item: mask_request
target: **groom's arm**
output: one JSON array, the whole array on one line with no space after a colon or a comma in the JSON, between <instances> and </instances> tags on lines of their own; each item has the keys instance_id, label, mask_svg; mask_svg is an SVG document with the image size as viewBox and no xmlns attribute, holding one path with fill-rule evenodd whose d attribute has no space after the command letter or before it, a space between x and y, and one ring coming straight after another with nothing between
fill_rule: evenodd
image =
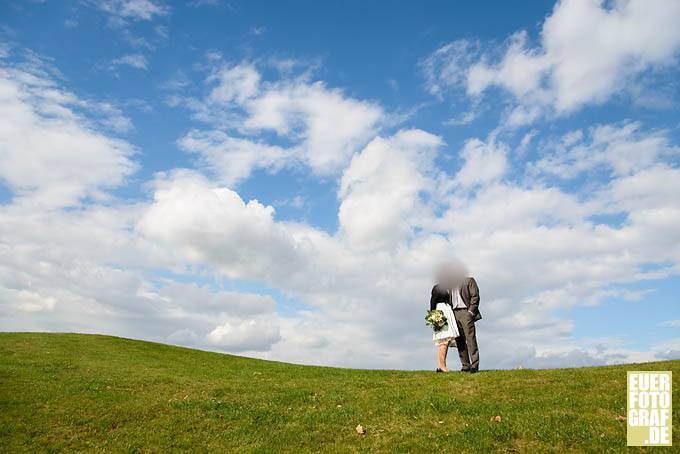
<instances>
[{"instance_id":1,"label":"groom's arm","mask_svg":"<svg viewBox=\"0 0 680 454\"><path fill-rule=\"evenodd\" d=\"M479 312L478 308L480 299L479 296L479 289L475 279L471 277L468 283L468 287L470 298L470 303L468 309L473 315L477 315Z\"/></svg>"}]
</instances>

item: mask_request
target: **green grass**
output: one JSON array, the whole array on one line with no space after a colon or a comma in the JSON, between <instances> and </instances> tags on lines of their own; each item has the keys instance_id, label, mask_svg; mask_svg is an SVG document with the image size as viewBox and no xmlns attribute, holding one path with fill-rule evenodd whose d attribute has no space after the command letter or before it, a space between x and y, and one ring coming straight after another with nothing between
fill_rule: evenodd
<instances>
[{"instance_id":1,"label":"green grass","mask_svg":"<svg viewBox=\"0 0 680 454\"><path fill-rule=\"evenodd\" d=\"M600 452L625 450L626 423L616 418L626 413L626 370L674 370L674 401L678 403L680 361L579 369L486 371L476 374L357 370L301 366L258 360L106 336L66 334L0 333L0 452L80 450L151 452L189 450L196 452L216 451L275 452L323 451L458 452ZM674 445L680 445L677 408L674 419ZM360 423L366 428L366 435L358 435L355 428ZM498 414L502 422L489 421Z\"/></svg>"}]
</instances>

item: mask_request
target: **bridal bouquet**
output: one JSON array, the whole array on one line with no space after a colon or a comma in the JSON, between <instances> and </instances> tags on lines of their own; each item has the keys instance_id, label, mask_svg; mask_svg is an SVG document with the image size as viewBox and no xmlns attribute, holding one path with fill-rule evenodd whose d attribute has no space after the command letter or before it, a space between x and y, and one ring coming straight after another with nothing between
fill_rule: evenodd
<instances>
[{"instance_id":1,"label":"bridal bouquet","mask_svg":"<svg viewBox=\"0 0 680 454\"><path fill-rule=\"evenodd\" d=\"M427 311L427 313L425 317L426 325L431 326L435 332L440 332L447 324L447 320L444 314L441 310L435 310L431 310Z\"/></svg>"}]
</instances>

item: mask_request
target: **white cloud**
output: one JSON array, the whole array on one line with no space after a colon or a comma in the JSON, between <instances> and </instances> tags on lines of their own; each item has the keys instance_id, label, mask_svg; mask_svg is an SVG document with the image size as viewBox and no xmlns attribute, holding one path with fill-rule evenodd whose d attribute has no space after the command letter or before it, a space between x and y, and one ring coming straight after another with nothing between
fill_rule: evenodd
<instances>
[{"instance_id":1,"label":"white cloud","mask_svg":"<svg viewBox=\"0 0 680 454\"><path fill-rule=\"evenodd\" d=\"M274 209L255 200L244 202L237 193L225 187L215 187L206 179L190 171L177 171L169 175L162 175L157 180L153 203L138 223L139 230L146 236L157 240L178 253L181 259L194 263L214 264L226 275L232 278L249 279L261 279L275 274L290 273L292 268L302 268L310 265L302 260L301 254L304 244L299 244L285 226L273 221Z\"/></svg>"},{"instance_id":2,"label":"white cloud","mask_svg":"<svg viewBox=\"0 0 680 454\"><path fill-rule=\"evenodd\" d=\"M527 152L529 147L533 140L536 136L538 132L537 130L531 130L523 136L516 150L519 155L522 155Z\"/></svg>"},{"instance_id":3,"label":"white cloud","mask_svg":"<svg viewBox=\"0 0 680 454\"><path fill-rule=\"evenodd\" d=\"M79 107L88 111L92 114L96 114L97 118L97 122L103 129L117 133L126 133L134 129L132 122L121 110L119 107L108 102L94 102L82 100L78 100L73 107ZM134 104L131 100L130 105Z\"/></svg>"},{"instance_id":4,"label":"white cloud","mask_svg":"<svg viewBox=\"0 0 680 454\"><path fill-rule=\"evenodd\" d=\"M0 116L11 121L5 121L0 127L0 177L19 197L26 198L39 206L52 207L71 205L86 197L102 197L102 189L121 184L136 168L130 158L134 151L128 143L102 134L77 112L78 108L89 107L88 102L80 100L70 93L58 89L51 79L24 71L3 67L0 71ZM113 117L113 126L125 128L124 117ZM117 110L106 104L95 106L95 110L113 111L117 115Z\"/></svg>"},{"instance_id":5,"label":"white cloud","mask_svg":"<svg viewBox=\"0 0 680 454\"><path fill-rule=\"evenodd\" d=\"M6 58L10 55L11 51L11 46L6 43L4 43L0 42L0 58Z\"/></svg>"},{"instance_id":6,"label":"white cloud","mask_svg":"<svg viewBox=\"0 0 680 454\"><path fill-rule=\"evenodd\" d=\"M665 321L660 323L658 326L665 327L680 327L680 320L667 320Z\"/></svg>"},{"instance_id":7,"label":"white cloud","mask_svg":"<svg viewBox=\"0 0 680 454\"><path fill-rule=\"evenodd\" d=\"M233 317L259 316L264 314L271 315L275 308L275 300L268 295L251 294L238 291L216 291L206 287L200 287L195 284L186 284L170 281L158 291L159 298L171 304L175 313L179 314L190 312L199 315L207 320L213 320L222 315Z\"/></svg>"},{"instance_id":8,"label":"white cloud","mask_svg":"<svg viewBox=\"0 0 680 454\"><path fill-rule=\"evenodd\" d=\"M169 335L167 339L173 342L199 346L206 346L234 352L249 351L268 351L272 345L280 340L279 330L277 319L274 315L275 302L270 296L232 291L216 291L193 284L183 284L171 282L158 292L158 298L163 301L163 311L167 317L177 320L189 328L183 328ZM198 333L205 333L202 338Z\"/></svg>"},{"instance_id":9,"label":"white cloud","mask_svg":"<svg viewBox=\"0 0 680 454\"><path fill-rule=\"evenodd\" d=\"M284 166L294 164L295 155L289 150L274 146L241 138L232 137L221 131L215 130L206 131L198 130L191 130L179 140L178 144L182 149L198 155L202 166L215 176L218 181L229 186L235 185L248 177L254 169L263 168L273 171L278 170Z\"/></svg>"},{"instance_id":10,"label":"white cloud","mask_svg":"<svg viewBox=\"0 0 680 454\"><path fill-rule=\"evenodd\" d=\"M234 323L230 322L226 322L218 326L206 336L212 345L232 351L269 351L272 345L280 340L279 330L271 324L271 317L270 319L250 320L244 320Z\"/></svg>"},{"instance_id":11,"label":"white cloud","mask_svg":"<svg viewBox=\"0 0 680 454\"><path fill-rule=\"evenodd\" d=\"M425 60L426 88L437 95L444 89L464 89L471 97L477 97L491 87L498 86L512 94L519 104L506 120L508 127L534 122L542 114L568 114L588 104L600 104L631 87L639 87L639 78L649 71L654 71L674 63L680 48L680 31L674 26L680 19L680 6L677 2L637 0L606 2L599 0L561 0L543 23L540 38L540 45L531 48L525 31L519 31L510 37L503 55L499 60L487 54L479 58L477 48L466 41L458 41L441 47Z\"/></svg>"},{"instance_id":12,"label":"white cloud","mask_svg":"<svg viewBox=\"0 0 680 454\"><path fill-rule=\"evenodd\" d=\"M426 58L420 63L426 82L426 89L432 94L441 97L444 92L452 88L456 88L462 86L466 83L466 71L474 62L478 56L479 48L479 43L472 42L468 40L462 39L442 46Z\"/></svg>"},{"instance_id":13,"label":"white cloud","mask_svg":"<svg viewBox=\"0 0 680 454\"><path fill-rule=\"evenodd\" d=\"M153 269L173 270L173 261L166 260L168 252L156 248L134 232L134 224L144 212L135 207L125 206L106 208L94 206L77 210L55 210L43 212L12 204L0 208L0 329L9 330L23 329L44 331L59 330L113 334L221 350L227 347L208 341L208 334L227 323L239 324L243 320L262 319L275 328L277 324L274 316L275 302L270 296L231 290L220 290L175 282L169 278L157 278L149 271ZM228 346L231 351L244 350L232 343ZM174 271L181 273L184 269L177 267Z\"/></svg>"},{"instance_id":14,"label":"white cloud","mask_svg":"<svg viewBox=\"0 0 680 454\"><path fill-rule=\"evenodd\" d=\"M453 117L442 123L446 126L455 126L466 125L474 121L477 116L477 113L473 111L467 111L455 117Z\"/></svg>"},{"instance_id":15,"label":"white cloud","mask_svg":"<svg viewBox=\"0 0 680 454\"><path fill-rule=\"evenodd\" d=\"M243 64L225 68L208 78L208 82L217 81L217 85L211 91L209 97L211 101L218 103L228 103L235 102L242 103L249 99L257 95L260 89L260 81L261 77L258 71L252 65L246 64Z\"/></svg>"},{"instance_id":16,"label":"white cloud","mask_svg":"<svg viewBox=\"0 0 680 454\"><path fill-rule=\"evenodd\" d=\"M662 131L641 133L641 123L633 122L627 122L620 126L614 125L602 125L592 128L588 134L589 141L584 140L584 134L580 131L569 134L556 143L550 144L545 148L552 151L532 165L531 169L536 172L544 172L563 178L573 178L585 172L596 170L602 166L615 175L624 175L647 168L657 163L660 157L667 156L680 155L680 148L671 146L666 133Z\"/></svg>"},{"instance_id":17,"label":"white cloud","mask_svg":"<svg viewBox=\"0 0 680 454\"><path fill-rule=\"evenodd\" d=\"M552 88L555 93L555 106L558 112L571 111L588 102L601 102L620 89L627 80L650 68L670 63L680 47L680 30L673 26L680 18L680 5L675 2L668 2L661 0L635 0L614 2L608 10L601 1L570 0L561 2L544 24L542 35L543 49L552 68L550 76ZM669 33L658 33L666 29Z\"/></svg>"},{"instance_id":18,"label":"white cloud","mask_svg":"<svg viewBox=\"0 0 680 454\"><path fill-rule=\"evenodd\" d=\"M24 290L4 289L0 288L0 292L5 293L1 298L12 302L11 304L20 311L31 312L50 311L54 310L57 300L52 296L44 297L35 291Z\"/></svg>"},{"instance_id":19,"label":"white cloud","mask_svg":"<svg viewBox=\"0 0 680 454\"><path fill-rule=\"evenodd\" d=\"M498 142L492 137L486 143L478 139L470 139L466 141L460 156L463 160L463 164L455 177L455 181L464 187L470 188L480 185L485 185L497 180L504 175L508 167L507 156L508 150L506 145Z\"/></svg>"},{"instance_id":20,"label":"white cloud","mask_svg":"<svg viewBox=\"0 0 680 454\"><path fill-rule=\"evenodd\" d=\"M116 59L111 62L111 67L115 67L123 65L129 66L138 69L144 70L148 69L148 64L147 60L145 56L141 54L131 54L129 55L125 55Z\"/></svg>"},{"instance_id":21,"label":"white cloud","mask_svg":"<svg viewBox=\"0 0 680 454\"><path fill-rule=\"evenodd\" d=\"M611 181L601 196L603 205L609 209L604 212L635 212L676 206L677 196L680 190L680 169L669 167L660 163L653 166L641 169L629 175L620 177Z\"/></svg>"},{"instance_id":22,"label":"white cloud","mask_svg":"<svg viewBox=\"0 0 680 454\"><path fill-rule=\"evenodd\" d=\"M541 92L541 81L543 74L549 67L548 60L543 58L536 50L525 50L527 38L526 32L518 32L509 38L508 48L501 62L496 67L491 67L485 62L474 63L469 69L466 82L468 94L474 96L481 94L488 87L495 84L501 85L519 98L530 95L541 98L548 95Z\"/></svg>"},{"instance_id":23,"label":"white cloud","mask_svg":"<svg viewBox=\"0 0 680 454\"><path fill-rule=\"evenodd\" d=\"M178 70L164 82L160 86L161 89L171 91L180 91L192 85L191 79L181 70Z\"/></svg>"},{"instance_id":24,"label":"white cloud","mask_svg":"<svg viewBox=\"0 0 680 454\"><path fill-rule=\"evenodd\" d=\"M652 348L652 350L659 358L669 360L676 360L680 359L680 338L673 338L656 343Z\"/></svg>"},{"instance_id":25,"label":"white cloud","mask_svg":"<svg viewBox=\"0 0 680 454\"><path fill-rule=\"evenodd\" d=\"M235 158L240 170L251 170L257 167L269 167L276 170L267 156L261 165L255 165L249 157L251 152L233 154L235 140L240 142L240 149L257 147L271 151L276 150L277 164L283 160L301 163L309 167L315 174L323 176L335 175L348 163L354 153L360 150L375 134L386 118L381 107L375 103L357 100L347 96L339 89L328 88L322 81L311 82L307 75L265 82L259 71L250 62L236 65L220 65L207 80L210 90L204 100L189 99L182 102L195 110L197 118L214 126L218 130L192 131L192 135L206 137L231 137L227 142L221 141L214 147L203 148L202 154L211 156L208 162L223 162ZM252 139L260 134L274 133L278 138L290 143L286 150ZM238 178L246 178L249 172L238 172ZM232 171L224 181L234 181L234 176ZM180 104L178 98L174 105Z\"/></svg>"},{"instance_id":26,"label":"white cloud","mask_svg":"<svg viewBox=\"0 0 680 454\"><path fill-rule=\"evenodd\" d=\"M450 204L436 228L447 233L450 239L425 231L404 244L399 241L381 244L382 236L393 234L381 227L362 238L382 248L358 249L341 235L334 237L305 225L275 221L272 209L254 201L245 203L239 195L189 171L160 176L155 184L155 202L130 213L126 220L92 213L90 222L74 221L63 248L82 255L71 262L56 258L70 255L56 249L50 258L36 248L29 256L17 246L1 254L24 264L9 263L0 283L9 288L26 288L57 301L50 320L11 314L5 321L39 329L50 326L79 330L95 330L297 362L372 367L428 367L432 351L427 330L420 324L430 284L429 269L442 254L456 253L467 261L481 285L485 319L478 325L485 367L573 365L660 358L673 350L617 353L614 348L598 354L577 344L565 352L551 345L568 344L574 322L552 314L552 310L581 304L604 287L643 278L638 268L644 263L678 260L680 239L670 229L659 235L653 230L677 225L679 217L645 217L638 211L629 225L614 229L584 221L596 208L554 188L526 188L490 182L473 195L451 194ZM228 276L252 280L274 287L311 308L285 318L272 313L273 301L267 296L240 294L169 282L156 291L138 278L137 273L97 266L95 261L124 260L126 239L132 241L129 260L151 260L173 270L172 259L181 273L183 264L204 265ZM368 159L374 154L400 165L425 165L423 175L428 175L427 165L440 140L421 131L407 131L370 144L350 167L346 197L363 185L387 188L375 193L390 199L390 171L380 169L381 159ZM2 238L14 245L48 241L49 233L35 228L43 222L22 218L8 223ZM512 337L515 348L511 354L494 340L501 336ZM111 244L110 253L101 238L85 242L95 227ZM516 275L529 264L542 272ZM127 226L137 221L142 238ZM400 332L400 342L394 343L393 332ZM145 247L142 239L158 245ZM624 196L632 197L633 185ZM400 231L399 217L393 229ZM363 170L357 163L366 159Z\"/></svg>"},{"instance_id":27,"label":"white cloud","mask_svg":"<svg viewBox=\"0 0 680 454\"><path fill-rule=\"evenodd\" d=\"M579 341L569 341L544 347L537 350L535 356L527 359L523 365L527 367L539 368L560 367L580 367L596 365L604 365L647 362L680 358L680 339L670 339L653 344L648 350L640 350L630 339L620 338L586 338Z\"/></svg>"},{"instance_id":28,"label":"white cloud","mask_svg":"<svg viewBox=\"0 0 680 454\"><path fill-rule=\"evenodd\" d=\"M497 183L480 188L472 198L455 193L451 196L449 209L437 221L436 228L468 235L492 236L495 231L515 232L542 225L569 225L590 215L594 210L592 203L580 202L575 196L563 192L556 188L539 186L523 187L510 184ZM463 222L459 219L475 219L474 223Z\"/></svg>"},{"instance_id":29,"label":"white cloud","mask_svg":"<svg viewBox=\"0 0 680 454\"><path fill-rule=\"evenodd\" d=\"M355 156L343 174L340 184L339 195L341 199L338 216L342 235L346 241L354 247L373 250L386 248L390 250L397 246L411 235L413 227L418 224L418 217L422 216L421 192L434 190L434 180L427 174L433 174L433 161L437 150L443 143L440 138L420 130L402 130L389 139L377 138L370 142L363 151Z\"/></svg>"},{"instance_id":30,"label":"white cloud","mask_svg":"<svg viewBox=\"0 0 680 454\"><path fill-rule=\"evenodd\" d=\"M275 287L308 306L310 311L277 321L281 338L264 357L310 362L309 355L322 345L342 346L323 356L329 364L373 365L428 364L428 335L419 323L430 281L429 270L442 255L455 254L465 259L482 287L485 318L479 328L486 361L509 368L517 365L580 364L642 357L643 352L609 353L601 355L555 350L552 345L568 341L575 326L571 320L555 315L554 310L597 304L604 298L638 299L644 294L615 287L656 277L642 269L648 263L676 263L680 254L676 225L680 217L675 201L667 198L650 207L625 204L654 188L626 184L625 193L613 190L632 176L613 176L612 185L603 187L586 201L553 187L523 186L498 180L499 172L493 172L471 193L454 185L444 200L445 210L438 218L419 196L447 183L431 165L441 139L422 131L406 130L386 139L376 139L354 158L342 178L339 193L342 203L355 197L369 201L356 206L359 212L372 214L362 217L340 208L340 231L334 236L305 225L275 221L272 210L255 202L245 202L235 193L192 175L162 179L153 204L140 225L150 241L162 240L163 249L184 251L191 260L211 267L228 276L249 277ZM590 217L601 212L604 206L624 206L631 220L619 228L591 222ZM500 336L512 336L518 348L511 356L490 340ZM517 271L529 265L542 271L517 277ZM404 337L398 346L388 338L396 329ZM369 345L384 355L378 359L360 346ZM336 329L321 333L315 327L331 323ZM565 142L576 143L584 136L574 135ZM647 352L645 358L657 358L655 352ZM584 349L576 344L571 350Z\"/></svg>"},{"instance_id":31,"label":"white cloud","mask_svg":"<svg viewBox=\"0 0 680 454\"><path fill-rule=\"evenodd\" d=\"M306 163L316 172L323 175L336 172L345 165L354 152L369 140L382 116L382 110L373 104L345 97L340 90L326 88L321 82L309 83L297 81L291 84L281 84L266 90L246 107L249 115L244 124L246 128L257 130L271 130L283 136L301 139L300 148Z\"/></svg>"},{"instance_id":32,"label":"white cloud","mask_svg":"<svg viewBox=\"0 0 680 454\"><path fill-rule=\"evenodd\" d=\"M539 150L550 165L540 169L540 177L565 166L564 174L606 169L600 183L580 192L556 187L551 179L535 178L522 162L510 160L510 147L495 136L466 140L455 163L437 161L443 139L420 129L406 129L377 138L382 109L307 79L253 82L248 74L214 79L210 90L226 81L246 88L239 91L221 90L215 101L200 99L196 112L205 114L212 128L187 132L179 144L197 155L214 179L192 170L172 169L146 185L153 199L125 203L105 190L123 182L135 166L130 145L98 126L98 111L73 94L63 91L48 74L3 68L0 86L4 123L0 125L1 158L12 167L0 166L14 198L0 206L0 329L57 330L107 333L299 362L368 367L430 367L435 349L422 319L428 301L432 267L443 256L457 255L465 261L481 286L483 321L478 324L483 367L575 365L673 357L680 350L672 339L640 351L625 343L574 340L570 309L585 309L606 299L634 300L653 290L654 280L680 273L680 210L677 199L679 176L669 131L646 131L637 123L603 125L569 134ZM270 204L248 199L231 187L256 168L275 169L301 162L315 168L308 154L332 150L338 179L338 232L328 232L304 223L279 220ZM311 138L356 109L358 113L380 112L370 127L343 127L326 150ZM284 315L268 290L300 304ZM609 225L595 220L601 214L621 214L625 221ZM265 140L269 133L279 134L292 145L279 148ZM583 170L575 149L588 148ZM238 128L224 112L251 124ZM56 140L63 129L69 133L67 142ZM644 287L633 292L625 287L633 282ZM266 289L256 293L237 290L241 287ZM512 339L512 350L497 339ZM195 280L202 285L178 283Z\"/></svg>"},{"instance_id":33,"label":"white cloud","mask_svg":"<svg viewBox=\"0 0 680 454\"><path fill-rule=\"evenodd\" d=\"M209 6L215 6L221 4L221 0L192 0L187 2L187 5L192 7Z\"/></svg>"},{"instance_id":34,"label":"white cloud","mask_svg":"<svg viewBox=\"0 0 680 454\"><path fill-rule=\"evenodd\" d=\"M153 0L85 0L90 4L98 9L118 18L121 20L140 20L147 21L152 20L157 16L164 16L170 13L170 8L161 1Z\"/></svg>"}]
</instances>

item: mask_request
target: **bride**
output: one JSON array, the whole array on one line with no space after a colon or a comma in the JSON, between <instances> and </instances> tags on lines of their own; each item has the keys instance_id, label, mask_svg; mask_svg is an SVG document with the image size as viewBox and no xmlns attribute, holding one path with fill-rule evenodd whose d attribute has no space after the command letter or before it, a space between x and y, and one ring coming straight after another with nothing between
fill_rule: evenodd
<instances>
[{"instance_id":1,"label":"bride","mask_svg":"<svg viewBox=\"0 0 680 454\"><path fill-rule=\"evenodd\" d=\"M448 323L439 331L435 331L433 335L433 340L438 347L437 358L437 367L436 372L450 372L446 365L446 360L449 347L455 346L455 340L459 335L457 324L453 313L452 298L451 291L446 284L451 279L446 270L440 268L437 278L438 283L432 288L430 303L430 310L438 310L442 311Z\"/></svg>"}]
</instances>

